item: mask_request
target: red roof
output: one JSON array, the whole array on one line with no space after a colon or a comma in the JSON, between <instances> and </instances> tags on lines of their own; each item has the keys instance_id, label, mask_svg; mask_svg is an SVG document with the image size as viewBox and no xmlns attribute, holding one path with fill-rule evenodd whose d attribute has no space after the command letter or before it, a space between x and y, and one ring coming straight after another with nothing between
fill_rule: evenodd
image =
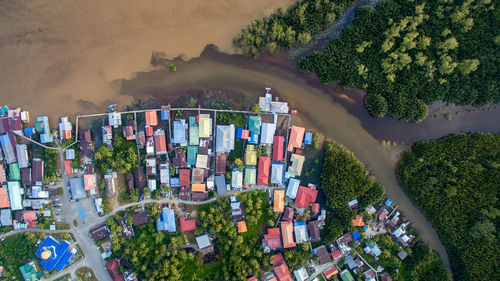
<instances>
[{"instance_id":1,"label":"red roof","mask_svg":"<svg viewBox=\"0 0 500 281\"><path fill-rule=\"evenodd\" d=\"M303 139L305 132L305 128L302 127L292 126L290 134L290 137L288 142L288 146L287 150L289 151L293 151L293 148L300 148L302 145Z\"/></svg>"},{"instance_id":2,"label":"red roof","mask_svg":"<svg viewBox=\"0 0 500 281\"><path fill-rule=\"evenodd\" d=\"M6 178L5 171L3 167L0 167L0 183L2 183L6 182Z\"/></svg>"},{"instance_id":3,"label":"red roof","mask_svg":"<svg viewBox=\"0 0 500 281\"><path fill-rule=\"evenodd\" d=\"M339 273L339 272L336 266L334 266L330 268L325 271L324 272L326 278L329 279L335 275Z\"/></svg>"},{"instance_id":4,"label":"red roof","mask_svg":"<svg viewBox=\"0 0 500 281\"><path fill-rule=\"evenodd\" d=\"M196 220L185 220L185 219L181 217L180 219L180 223L181 231L191 231L196 229Z\"/></svg>"},{"instance_id":5,"label":"red roof","mask_svg":"<svg viewBox=\"0 0 500 281\"><path fill-rule=\"evenodd\" d=\"M295 241L294 243L293 230L293 223L290 221L285 221L281 222L281 229L283 241L283 246L284 248L288 248L295 247L296 245Z\"/></svg>"},{"instance_id":6,"label":"red roof","mask_svg":"<svg viewBox=\"0 0 500 281\"><path fill-rule=\"evenodd\" d=\"M122 281L125 279L124 278L120 271L120 266L117 258L115 258L115 259L107 261L106 264L106 268L110 276L113 281Z\"/></svg>"},{"instance_id":7,"label":"red roof","mask_svg":"<svg viewBox=\"0 0 500 281\"><path fill-rule=\"evenodd\" d=\"M340 250L337 249L331 253L331 255L334 260L339 258L341 257L341 253Z\"/></svg>"},{"instance_id":8,"label":"red roof","mask_svg":"<svg viewBox=\"0 0 500 281\"><path fill-rule=\"evenodd\" d=\"M258 281L258 279L254 276L253 276L249 278L248 277L247 281Z\"/></svg>"},{"instance_id":9,"label":"red roof","mask_svg":"<svg viewBox=\"0 0 500 281\"><path fill-rule=\"evenodd\" d=\"M268 234L264 235L264 238L265 246L269 247L272 251L273 250L281 248L281 240L280 229L278 228L269 228L268 230Z\"/></svg>"},{"instance_id":10,"label":"red roof","mask_svg":"<svg viewBox=\"0 0 500 281\"><path fill-rule=\"evenodd\" d=\"M241 139L245 139L245 140L249 138L249 130L244 129L242 132L242 134Z\"/></svg>"},{"instance_id":11,"label":"red roof","mask_svg":"<svg viewBox=\"0 0 500 281\"><path fill-rule=\"evenodd\" d=\"M185 186L183 187L189 188L190 186L190 169L180 169L179 176L180 186Z\"/></svg>"},{"instance_id":12,"label":"red roof","mask_svg":"<svg viewBox=\"0 0 500 281\"><path fill-rule=\"evenodd\" d=\"M320 208L318 207L320 207L319 203L313 203L312 208L312 212L314 213L318 213Z\"/></svg>"},{"instance_id":13,"label":"red roof","mask_svg":"<svg viewBox=\"0 0 500 281\"><path fill-rule=\"evenodd\" d=\"M300 186L295 200L295 204L297 207L304 208L308 208L310 203L311 203L315 202L318 192L316 189L308 188L309 187Z\"/></svg>"},{"instance_id":14,"label":"red roof","mask_svg":"<svg viewBox=\"0 0 500 281\"><path fill-rule=\"evenodd\" d=\"M70 139L71 137L71 131L69 130L63 130L62 133L62 138L65 139Z\"/></svg>"},{"instance_id":15,"label":"red roof","mask_svg":"<svg viewBox=\"0 0 500 281\"><path fill-rule=\"evenodd\" d=\"M282 263L281 265L277 266L274 267L274 271L279 281L293 281L293 279L290 272L288 267L286 263Z\"/></svg>"},{"instance_id":16,"label":"red roof","mask_svg":"<svg viewBox=\"0 0 500 281\"><path fill-rule=\"evenodd\" d=\"M283 155L284 141L284 137L282 136L274 136L273 139L273 161L283 161Z\"/></svg>"},{"instance_id":17,"label":"red roof","mask_svg":"<svg viewBox=\"0 0 500 281\"><path fill-rule=\"evenodd\" d=\"M269 177L271 161L270 157L262 156L259 158L258 169L257 185L268 185L269 181Z\"/></svg>"},{"instance_id":18,"label":"red roof","mask_svg":"<svg viewBox=\"0 0 500 281\"><path fill-rule=\"evenodd\" d=\"M284 261L284 257L283 257L282 253L277 253L279 254L274 255L270 258L272 262L273 266L277 266L281 265Z\"/></svg>"},{"instance_id":19,"label":"red roof","mask_svg":"<svg viewBox=\"0 0 500 281\"><path fill-rule=\"evenodd\" d=\"M72 173L72 161L70 160L64 160L64 165L65 175L71 175Z\"/></svg>"},{"instance_id":20,"label":"red roof","mask_svg":"<svg viewBox=\"0 0 500 281\"><path fill-rule=\"evenodd\" d=\"M154 136L155 146L156 153L166 152L166 142L165 135L163 134L159 134Z\"/></svg>"},{"instance_id":21,"label":"red roof","mask_svg":"<svg viewBox=\"0 0 500 281\"><path fill-rule=\"evenodd\" d=\"M84 189L86 190L90 190L96 187L95 180L95 175L93 174L84 174L83 177L84 185Z\"/></svg>"},{"instance_id":22,"label":"red roof","mask_svg":"<svg viewBox=\"0 0 500 281\"><path fill-rule=\"evenodd\" d=\"M153 136L153 128L149 126L146 126L145 128L145 132L146 136Z\"/></svg>"},{"instance_id":23,"label":"red roof","mask_svg":"<svg viewBox=\"0 0 500 281\"><path fill-rule=\"evenodd\" d=\"M150 110L152 111L145 112L146 121L146 125L151 126L157 126L157 112L154 110Z\"/></svg>"},{"instance_id":24,"label":"red roof","mask_svg":"<svg viewBox=\"0 0 500 281\"><path fill-rule=\"evenodd\" d=\"M0 187L0 208L6 208L10 207L10 203L9 198L7 193L7 189L6 187L2 187L1 189Z\"/></svg>"},{"instance_id":25,"label":"red roof","mask_svg":"<svg viewBox=\"0 0 500 281\"><path fill-rule=\"evenodd\" d=\"M24 222L28 222L35 221L37 219L36 212L37 211L31 210L23 210L23 218Z\"/></svg>"}]
</instances>

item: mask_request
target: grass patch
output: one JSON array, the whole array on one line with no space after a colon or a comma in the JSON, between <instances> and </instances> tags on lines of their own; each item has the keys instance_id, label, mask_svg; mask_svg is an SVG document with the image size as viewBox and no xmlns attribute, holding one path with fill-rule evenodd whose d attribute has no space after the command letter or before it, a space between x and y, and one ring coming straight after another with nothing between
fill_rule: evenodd
<instances>
[{"instance_id":1,"label":"grass patch","mask_svg":"<svg viewBox=\"0 0 500 281\"><path fill-rule=\"evenodd\" d=\"M324 154L322 149L314 149L311 145L306 145L304 150L303 155L306 155L306 159L303 167L302 174L300 178L301 182L308 183L320 183L320 178L321 170L323 155Z\"/></svg>"},{"instance_id":2,"label":"grass patch","mask_svg":"<svg viewBox=\"0 0 500 281\"><path fill-rule=\"evenodd\" d=\"M228 161L233 162L234 162L235 159L239 158L243 158L243 154L244 140L236 138L235 141L234 150L233 150L229 153L228 160Z\"/></svg>"},{"instance_id":3,"label":"grass patch","mask_svg":"<svg viewBox=\"0 0 500 281\"><path fill-rule=\"evenodd\" d=\"M98 281L93 270L87 267L81 267L75 271L76 277L77 275L78 280L87 281Z\"/></svg>"}]
</instances>

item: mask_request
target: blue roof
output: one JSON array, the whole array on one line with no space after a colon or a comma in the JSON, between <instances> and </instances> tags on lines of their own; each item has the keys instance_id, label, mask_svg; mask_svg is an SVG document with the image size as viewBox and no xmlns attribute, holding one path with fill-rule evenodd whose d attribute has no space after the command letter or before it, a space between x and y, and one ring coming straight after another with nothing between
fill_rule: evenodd
<instances>
[{"instance_id":1,"label":"blue roof","mask_svg":"<svg viewBox=\"0 0 500 281\"><path fill-rule=\"evenodd\" d=\"M42 258L40 261L40 265L44 267L47 271L51 272L55 267L59 272L66 266L70 264L70 258L72 257L72 253L68 251L69 243L64 240L60 243L50 236L48 236L41 244L35 254L40 259L42 253L47 250L51 252L51 256L47 259L43 260Z\"/></svg>"},{"instance_id":2,"label":"blue roof","mask_svg":"<svg viewBox=\"0 0 500 281\"><path fill-rule=\"evenodd\" d=\"M359 231L355 231L357 232L352 233L353 239L355 241L359 241L357 240L361 239L361 233L360 235Z\"/></svg>"},{"instance_id":3,"label":"blue roof","mask_svg":"<svg viewBox=\"0 0 500 281\"><path fill-rule=\"evenodd\" d=\"M168 120L169 118L169 110L161 110L161 120Z\"/></svg>"},{"instance_id":4,"label":"blue roof","mask_svg":"<svg viewBox=\"0 0 500 281\"><path fill-rule=\"evenodd\" d=\"M237 128L237 133L236 137L240 139L242 138L243 128Z\"/></svg>"},{"instance_id":5,"label":"blue roof","mask_svg":"<svg viewBox=\"0 0 500 281\"><path fill-rule=\"evenodd\" d=\"M171 178L170 181L170 186L173 187L179 187L180 185L180 180L177 176L176 178Z\"/></svg>"},{"instance_id":6,"label":"blue roof","mask_svg":"<svg viewBox=\"0 0 500 281\"><path fill-rule=\"evenodd\" d=\"M312 134L313 136L312 132L307 132L305 133L304 144L310 145L312 141Z\"/></svg>"},{"instance_id":7,"label":"blue roof","mask_svg":"<svg viewBox=\"0 0 500 281\"><path fill-rule=\"evenodd\" d=\"M159 231L163 231L176 232L176 226L174 210L172 209L163 208L159 219L157 219L157 230Z\"/></svg>"},{"instance_id":8,"label":"blue roof","mask_svg":"<svg viewBox=\"0 0 500 281\"><path fill-rule=\"evenodd\" d=\"M177 144L181 144L187 142L186 135L186 127L185 120L175 120L174 123L173 138L172 143Z\"/></svg>"},{"instance_id":9,"label":"blue roof","mask_svg":"<svg viewBox=\"0 0 500 281\"><path fill-rule=\"evenodd\" d=\"M248 141L249 144L258 144L259 139L259 135L253 132L250 132L250 135Z\"/></svg>"},{"instance_id":10,"label":"blue roof","mask_svg":"<svg viewBox=\"0 0 500 281\"><path fill-rule=\"evenodd\" d=\"M0 142L2 146L5 146L11 144L10 138L9 138L8 134L3 134L5 135L1 135L0 138Z\"/></svg>"},{"instance_id":11,"label":"blue roof","mask_svg":"<svg viewBox=\"0 0 500 281\"><path fill-rule=\"evenodd\" d=\"M393 202L393 200L392 199L388 199L385 203L386 206L390 206Z\"/></svg>"},{"instance_id":12,"label":"blue roof","mask_svg":"<svg viewBox=\"0 0 500 281\"><path fill-rule=\"evenodd\" d=\"M24 134L27 135L33 135L35 132L35 128L31 127L26 128L24 130Z\"/></svg>"}]
</instances>

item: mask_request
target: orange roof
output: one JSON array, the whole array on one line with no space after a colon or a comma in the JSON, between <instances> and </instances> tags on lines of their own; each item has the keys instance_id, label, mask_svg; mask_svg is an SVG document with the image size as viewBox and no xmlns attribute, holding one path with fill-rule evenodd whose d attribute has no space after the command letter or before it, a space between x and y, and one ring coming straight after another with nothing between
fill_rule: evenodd
<instances>
[{"instance_id":1,"label":"orange roof","mask_svg":"<svg viewBox=\"0 0 500 281\"><path fill-rule=\"evenodd\" d=\"M191 186L193 192L205 192L205 184L197 184L193 183Z\"/></svg>"},{"instance_id":2,"label":"orange roof","mask_svg":"<svg viewBox=\"0 0 500 281\"><path fill-rule=\"evenodd\" d=\"M65 175L68 175L72 174L72 161L70 160L64 160L64 165Z\"/></svg>"},{"instance_id":3,"label":"orange roof","mask_svg":"<svg viewBox=\"0 0 500 281\"><path fill-rule=\"evenodd\" d=\"M71 137L71 131L69 130L63 130L62 133L62 138L65 139L70 139Z\"/></svg>"},{"instance_id":4,"label":"orange roof","mask_svg":"<svg viewBox=\"0 0 500 281\"><path fill-rule=\"evenodd\" d=\"M247 228L246 223L245 221L238 221L237 223L238 233L242 233L247 232Z\"/></svg>"},{"instance_id":5,"label":"orange roof","mask_svg":"<svg viewBox=\"0 0 500 281\"><path fill-rule=\"evenodd\" d=\"M6 208L10 207L10 203L9 198L7 193L7 189L6 187L2 187L1 189L0 187L0 208Z\"/></svg>"},{"instance_id":6,"label":"orange roof","mask_svg":"<svg viewBox=\"0 0 500 281\"><path fill-rule=\"evenodd\" d=\"M359 215L356 215L356 218L352 220L353 227L354 226L363 226L365 225L363 221L363 217Z\"/></svg>"},{"instance_id":7,"label":"orange roof","mask_svg":"<svg viewBox=\"0 0 500 281\"><path fill-rule=\"evenodd\" d=\"M339 273L339 272L336 266L334 266L328 269L324 272L326 278L329 279L335 275Z\"/></svg>"},{"instance_id":8,"label":"orange roof","mask_svg":"<svg viewBox=\"0 0 500 281\"><path fill-rule=\"evenodd\" d=\"M276 212L283 212L284 210L284 194L285 194L284 190L274 190L274 194L273 211Z\"/></svg>"},{"instance_id":9,"label":"orange roof","mask_svg":"<svg viewBox=\"0 0 500 281\"><path fill-rule=\"evenodd\" d=\"M293 230L293 223L290 221L285 221L281 222L281 230L282 234L283 246L284 248L288 248L295 247L296 245L295 241L294 243Z\"/></svg>"},{"instance_id":10,"label":"orange roof","mask_svg":"<svg viewBox=\"0 0 500 281\"><path fill-rule=\"evenodd\" d=\"M302 127L292 126L289 139L287 151L293 151L293 148L300 148L302 145L303 139L305 132L305 128Z\"/></svg>"},{"instance_id":11,"label":"orange roof","mask_svg":"<svg viewBox=\"0 0 500 281\"><path fill-rule=\"evenodd\" d=\"M95 177L94 174L84 174L83 177L84 185L84 189L86 190L90 190L96 187L95 181Z\"/></svg>"},{"instance_id":12,"label":"orange roof","mask_svg":"<svg viewBox=\"0 0 500 281\"><path fill-rule=\"evenodd\" d=\"M154 110L150 110L152 111L145 112L146 121L146 125L153 126L157 126L157 112Z\"/></svg>"},{"instance_id":13,"label":"orange roof","mask_svg":"<svg viewBox=\"0 0 500 281\"><path fill-rule=\"evenodd\" d=\"M273 268L278 280L283 281L293 281L293 279L288 267L286 263L282 263L282 264Z\"/></svg>"}]
</instances>

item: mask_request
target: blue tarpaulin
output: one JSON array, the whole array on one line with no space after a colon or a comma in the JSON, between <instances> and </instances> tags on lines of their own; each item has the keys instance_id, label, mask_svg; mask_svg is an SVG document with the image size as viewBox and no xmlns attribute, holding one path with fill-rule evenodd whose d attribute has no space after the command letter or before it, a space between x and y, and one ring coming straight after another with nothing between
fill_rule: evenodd
<instances>
[{"instance_id":1,"label":"blue tarpaulin","mask_svg":"<svg viewBox=\"0 0 500 281\"><path fill-rule=\"evenodd\" d=\"M361 239L361 233L360 235L359 231L355 231L357 232L352 233L353 239L355 241L357 241Z\"/></svg>"},{"instance_id":2,"label":"blue tarpaulin","mask_svg":"<svg viewBox=\"0 0 500 281\"><path fill-rule=\"evenodd\" d=\"M243 128L237 128L237 133L236 137L240 139L242 138Z\"/></svg>"},{"instance_id":3,"label":"blue tarpaulin","mask_svg":"<svg viewBox=\"0 0 500 281\"><path fill-rule=\"evenodd\" d=\"M390 206L393 202L393 200L392 199L388 199L385 203L386 206Z\"/></svg>"},{"instance_id":4,"label":"blue tarpaulin","mask_svg":"<svg viewBox=\"0 0 500 281\"><path fill-rule=\"evenodd\" d=\"M309 145L312 143L312 134L313 136L312 132L307 132L305 133L304 144Z\"/></svg>"}]
</instances>

